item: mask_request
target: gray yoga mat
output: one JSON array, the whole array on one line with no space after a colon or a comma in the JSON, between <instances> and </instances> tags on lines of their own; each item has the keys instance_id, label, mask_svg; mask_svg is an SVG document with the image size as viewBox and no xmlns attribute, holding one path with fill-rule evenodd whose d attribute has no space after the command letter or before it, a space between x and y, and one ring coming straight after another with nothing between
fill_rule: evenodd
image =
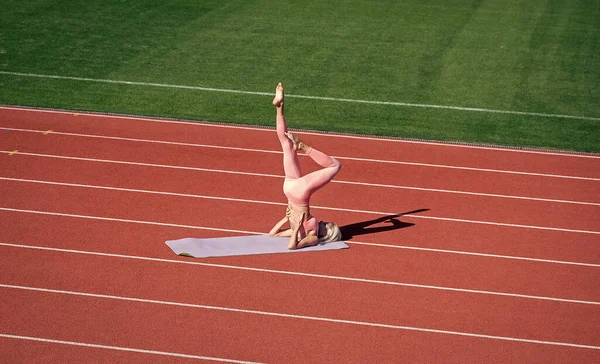
<instances>
[{"instance_id":1,"label":"gray yoga mat","mask_svg":"<svg viewBox=\"0 0 600 364\"><path fill-rule=\"evenodd\" d=\"M274 237L267 235L250 235L248 236L242 236L198 239L200 238L186 238L175 240L166 241L166 244L178 255L194 257L198 258L211 257L261 254L303 252L344 249L349 248L344 242L333 242L289 251L288 247L289 237Z\"/></svg>"}]
</instances>

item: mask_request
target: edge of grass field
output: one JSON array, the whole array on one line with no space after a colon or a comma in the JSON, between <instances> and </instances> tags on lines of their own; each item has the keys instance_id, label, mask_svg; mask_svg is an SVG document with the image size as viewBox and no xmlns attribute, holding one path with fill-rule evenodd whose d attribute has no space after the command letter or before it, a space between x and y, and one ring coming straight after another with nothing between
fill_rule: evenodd
<instances>
[{"instance_id":1,"label":"edge of grass field","mask_svg":"<svg viewBox=\"0 0 600 364\"><path fill-rule=\"evenodd\" d=\"M574 155L596 157L600 157L600 153L547 148L510 145L502 145L490 143L467 142L463 141L439 140L404 137L340 132L336 131L317 130L298 128L288 128L291 130L302 132L346 136L360 138L382 139L433 144L488 148L503 150L525 151L547 153L555 153L567 155ZM218 121L185 119L172 117L132 114L72 109L67 109L47 107L10 104L4 104L0 103L0 107L27 109L31 110L46 111L68 113L76 113L96 115L135 118L162 121L172 121L190 123L199 123L228 126L237 127L248 127L260 129L267 129L274 130L275 126L270 126L255 124L248 124Z\"/></svg>"}]
</instances>

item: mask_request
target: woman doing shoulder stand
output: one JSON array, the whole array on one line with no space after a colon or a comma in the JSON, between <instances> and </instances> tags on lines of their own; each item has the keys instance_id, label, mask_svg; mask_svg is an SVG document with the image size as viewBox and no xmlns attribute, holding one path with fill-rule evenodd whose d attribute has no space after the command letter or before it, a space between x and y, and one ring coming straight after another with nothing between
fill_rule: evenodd
<instances>
[{"instance_id":1,"label":"woman doing shoulder stand","mask_svg":"<svg viewBox=\"0 0 600 364\"><path fill-rule=\"evenodd\" d=\"M311 195L331 181L341 168L339 161L303 143L299 138L288 132L284 116L284 93L283 86L279 83L276 89L276 94L272 104L276 107L277 114L276 125L277 135L283 149L283 163L285 175L283 190L288 200L286 215L268 233L273 236L289 236L290 240L288 246L289 250L330 242L341 240L341 233L339 228L335 223L320 221L310 213L309 203ZM302 151L323 168L302 176L297 151ZM290 228L284 230L283 225L289 222Z\"/></svg>"}]
</instances>

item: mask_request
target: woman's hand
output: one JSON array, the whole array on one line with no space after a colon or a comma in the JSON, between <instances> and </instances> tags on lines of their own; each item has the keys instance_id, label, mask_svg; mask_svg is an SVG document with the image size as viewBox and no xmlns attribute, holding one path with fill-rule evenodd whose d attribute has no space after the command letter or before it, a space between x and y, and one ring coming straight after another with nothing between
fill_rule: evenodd
<instances>
[{"instance_id":1,"label":"woman's hand","mask_svg":"<svg viewBox=\"0 0 600 364\"><path fill-rule=\"evenodd\" d=\"M292 231L292 234L289 241L288 248L292 250L297 248L315 244L318 239L317 237L307 237L298 242L298 236L299 232L302 227L308 213L303 212L297 225ZM308 241L304 241L308 238ZM313 234L314 236L314 232L312 229Z\"/></svg>"},{"instance_id":2,"label":"woman's hand","mask_svg":"<svg viewBox=\"0 0 600 364\"><path fill-rule=\"evenodd\" d=\"M306 218L306 212L303 212L300 219L299 224L299 225L303 224Z\"/></svg>"}]
</instances>

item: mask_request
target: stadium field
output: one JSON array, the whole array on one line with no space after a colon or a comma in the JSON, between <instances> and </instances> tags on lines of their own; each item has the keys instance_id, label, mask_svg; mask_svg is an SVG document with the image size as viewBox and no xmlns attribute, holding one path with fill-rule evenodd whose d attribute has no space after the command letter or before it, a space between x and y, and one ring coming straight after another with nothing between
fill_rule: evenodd
<instances>
[{"instance_id":1,"label":"stadium field","mask_svg":"<svg viewBox=\"0 0 600 364\"><path fill-rule=\"evenodd\" d=\"M0 20L0 104L104 112L259 125L273 125L272 109L268 106L275 85L281 80L294 104L287 110L291 128L452 141L600 152L600 1L513 0L507 1L460 0L452 1L415 0L274 1L246 0L192 1L188 0L148 1L89 0L28 1L4 0Z\"/></svg>"},{"instance_id":2,"label":"stadium field","mask_svg":"<svg viewBox=\"0 0 600 364\"><path fill-rule=\"evenodd\" d=\"M3 0L0 11L0 362L18 363L380 363L600 363L600 57L600 0L404 0L323 0L319 1L205 0ZM320 251L297 247L298 239L259 237L280 228L301 228L282 186L294 188L306 206L296 206L331 233L339 229L339 242ZM306 146L295 153L285 137L284 111L271 105L278 81L285 85L285 121ZM279 254L257 252L254 238L272 241ZM167 244L193 237L192 251L175 251ZM200 247L198 239L208 239L213 253L189 256Z\"/></svg>"}]
</instances>

